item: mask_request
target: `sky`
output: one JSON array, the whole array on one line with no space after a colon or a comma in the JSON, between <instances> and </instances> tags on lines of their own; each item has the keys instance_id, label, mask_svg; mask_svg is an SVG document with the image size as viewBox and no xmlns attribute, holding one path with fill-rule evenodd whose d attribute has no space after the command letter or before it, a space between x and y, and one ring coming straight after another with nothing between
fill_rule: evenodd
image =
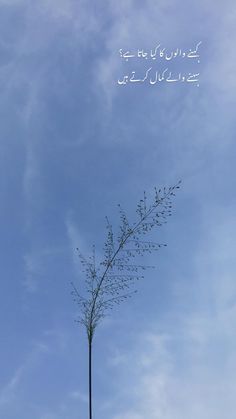
<instances>
[{"instance_id":1,"label":"sky","mask_svg":"<svg viewBox=\"0 0 236 419\"><path fill-rule=\"evenodd\" d=\"M86 332L75 321L79 312L71 297L71 280L80 287L84 280L76 248L88 256L94 243L101 255L106 231L105 215L115 227L119 226L118 204L125 208L130 219L135 221L137 203L144 191L152 199L154 187L172 186L182 179L181 187L173 201L173 215L165 226L154 231L153 238L169 245L145 259L156 268L145 272L145 277L138 285L138 294L111 312L98 327L94 339L93 374L94 419L234 419L236 407L236 339L235 332L236 316L235 247L236 228L235 209L235 111L236 93L234 45L236 37L234 1L140 0L89 2L82 0L0 0L0 172L1 219L0 224L1 285L0 304L1 341L0 348L0 416L5 419L83 419L87 417L88 392ZM200 63L184 59L169 63L174 73L199 72L199 83L136 83L118 84L132 70L142 79L150 65L143 60L124 61L119 51L151 50L159 44L171 51L194 49L199 42ZM154 65L162 72L165 67L163 61Z\"/></svg>"}]
</instances>

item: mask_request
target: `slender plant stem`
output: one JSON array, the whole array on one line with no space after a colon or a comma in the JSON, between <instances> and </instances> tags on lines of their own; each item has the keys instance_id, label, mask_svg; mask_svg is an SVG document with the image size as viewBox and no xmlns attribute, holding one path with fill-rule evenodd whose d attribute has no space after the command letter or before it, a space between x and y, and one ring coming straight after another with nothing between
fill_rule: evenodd
<instances>
[{"instance_id":1,"label":"slender plant stem","mask_svg":"<svg viewBox=\"0 0 236 419\"><path fill-rule=\"evenodd\" d=\"M89 339L89 419L92 419L92 341L93 340Z\"/></svg>"}]
</instances>

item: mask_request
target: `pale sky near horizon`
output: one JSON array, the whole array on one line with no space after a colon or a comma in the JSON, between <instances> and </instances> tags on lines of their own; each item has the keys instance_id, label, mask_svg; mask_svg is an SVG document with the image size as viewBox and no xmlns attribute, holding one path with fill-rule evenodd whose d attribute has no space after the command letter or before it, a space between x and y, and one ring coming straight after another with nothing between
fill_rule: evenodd
<instances>
[{"instance_id":1,"label":"pale sky near horizon","mask_svg":"<svg viewBox=\"0 0 236 419\"><path fill-rule=\"evenodd\" d=\"M94 340L94 419L235 419L236 357L235 204L235 156L235 111L236 93L234 45L236 37L236 9L233 0L223 2L210 0L188 1L167 0L87 2L83 0L0 0L0 124L1 262L0 418L5 419L83 419L87 417L87 349L85 331L74 322L78 310L72 300L70 283L82 280L76 246L87 254L94 242L101 251L105 234L105 215L116 225L118 221L117 203L121 204L133 220L137 203L145 189L150 197L154 187L172 186L181 178L182 186L173 202L173 215L168 224L153 233L157 241L166 242L168 246L145 260L157 268L145 272L145 279L138 284L138 294L110 314L98 328ZM194 65L200 73L198 87L193 83L130 83L122 86L117 83L118 78L136 68L121 59L119 50L153 49L159 43L170 50L194 48L200 40L200 63ZM173 63L173 71L188 71L188 61ZM143 75L148 67L144 60L137 65L137 71Z\"/></svg>"}]
</instances>

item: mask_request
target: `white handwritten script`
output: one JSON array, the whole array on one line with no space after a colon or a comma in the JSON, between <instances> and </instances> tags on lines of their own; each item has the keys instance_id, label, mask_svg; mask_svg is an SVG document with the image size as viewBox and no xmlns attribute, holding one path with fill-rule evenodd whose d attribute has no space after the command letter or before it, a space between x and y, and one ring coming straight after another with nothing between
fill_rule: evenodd
<instances>
[{"instance_id":1,"label":"white handwritten script","mask_svg":"<svg viewBox=\"0 0 236 419\"><path fill-rule=\"evenodd\" d=\"M199 86L199 78L200 74L199 71L187 72L177 71L175 67L172 63L178 64L184 60L193 63L199 64L200 62L199 48L202 42L201 41L196 44L195 49L183 50L179 48L175 50L171 51L161 47L160 43L153 49L146 51L143 49L139 49L134 52L121 50L120 48L119 52L121 59L127 62L132 59L134 61L146 60L150 62L150 65L143 71L132 70L127 73L117 81L118 85L126 85L130 83L147 83L151 85L154 85L161 82L166 82L171 83L176 82L185 83L195 83L198 88ZM158 65L163 67L163 63L168 62L168 67L164 67L164 69L157 69L155 65L158 61Z\"/></svg>"}]
</instances>

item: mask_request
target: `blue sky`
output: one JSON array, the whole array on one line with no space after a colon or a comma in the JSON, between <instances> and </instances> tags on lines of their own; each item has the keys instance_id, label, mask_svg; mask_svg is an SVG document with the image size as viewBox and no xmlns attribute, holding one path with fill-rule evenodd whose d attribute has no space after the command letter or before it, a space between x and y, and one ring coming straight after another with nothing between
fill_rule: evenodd
<instances>
[{"instance_id":1,"label":"blue sky","mask_svg":"<svg viewBox=\"0 0 236 419\"><path fill-rule=\"evenodd\" d=\"M70 281L81 281L81 270L76 252L78 246L86 255L94 242L100 250L105 236L105 215L116 225L118 219L117 204L122 204L132 219L137 202L145 189L150 196L154 186L170 186L182 178L182 186L174 202L174 215L168 224L153 235L169 246L147 260L156 266L155 271L147 271L138 293L134 298L107 317L97 330L94 342L94 419L235 419L236 320L235 247L236 226L235 221L235 58L233 53L236 34L234 2L170 0L136 2L132 0L93 2L66 0L0 0L0 66L1 228L0 240L1 252L1 339L0 416L5 419L82 419L87 417L87 345L85 332L74 323L77 312L70 295ZM159 42L169 48L193 48L201 40L200 86L183 84L137 85L118 86L117 80L129 67L119 57L119 49L153 48Z\"/></svg>"}]
</instances>

